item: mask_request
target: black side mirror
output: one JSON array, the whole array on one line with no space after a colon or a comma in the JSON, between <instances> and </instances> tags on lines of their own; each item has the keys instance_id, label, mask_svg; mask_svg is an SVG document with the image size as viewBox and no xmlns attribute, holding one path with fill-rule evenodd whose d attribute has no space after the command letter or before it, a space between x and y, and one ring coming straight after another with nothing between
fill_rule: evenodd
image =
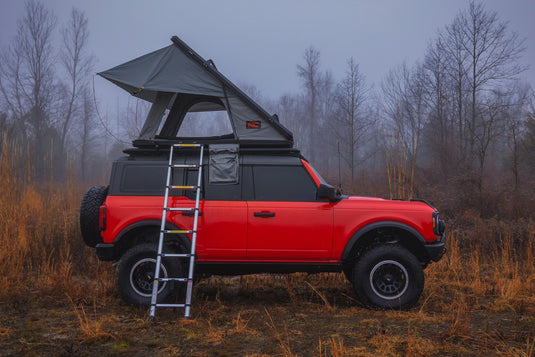
<instances>
[{"instance_id":1,"label":"black side mirror","mask_svg":"<svg viewBox=\"0 0 535 357\"><path fill-rule=\"evenodd\" d=\"M321 183L318 188L317 195L319 199L327 199L330 201L335 201L339 200L339 194L338 196L334 187L330 185Z\"/></svg>"}]
</instances>

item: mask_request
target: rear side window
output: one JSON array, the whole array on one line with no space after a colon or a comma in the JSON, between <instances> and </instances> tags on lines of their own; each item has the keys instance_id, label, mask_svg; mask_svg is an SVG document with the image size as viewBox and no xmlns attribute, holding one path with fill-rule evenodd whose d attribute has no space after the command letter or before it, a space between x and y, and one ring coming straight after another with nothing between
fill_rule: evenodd
<instances>
[{"instance_id":1,"label":"rear side window","mask_svg":"<svg viewBox=\"0 0 535 357\"><path fill-rule=\"evenodd\" d=\"M123 165L120 184L120 195L163 195L165 190L165 186L167 174L167 166L157 165L144 165L135 164L131 165ZM172 185L182 185L184 173L182 169L174 169ZM169 193L172 196L184 195L183 191L174 190Z\"/></svg>"},{"instance_id":2,"label":"rear side window","mask_svg":"<svg viewBox=\"0 0 535 357\"><path fill-rule=\"evenodd\" d=\"M316 195L317 189L314 182L305 169L301 166L253 166L254 194L255 201L316 201Z\"/></svg>"},{"instance_id":3,"label":"rear side window","mask_svg":"<svg viewBox=\"0 0 535 357\"><path fill-rule=\"evenodd\" d=\"M164 190L166 174L166 169L164 166L148 165L125 165L123 168L121 184L120 188L122 193L154 194L158 194Z\"/></svg>"}]
</instances>

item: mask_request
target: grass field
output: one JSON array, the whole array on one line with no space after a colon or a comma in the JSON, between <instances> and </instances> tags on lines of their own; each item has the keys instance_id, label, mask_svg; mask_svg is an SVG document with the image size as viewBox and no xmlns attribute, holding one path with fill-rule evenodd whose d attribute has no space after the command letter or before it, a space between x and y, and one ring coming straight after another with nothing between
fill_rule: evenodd
<instances>
[{"instance_id":1,"label":"grass field","mask_svg":"<svg viewBox=\"0 0 535 357\"><path fill-rule=\"evenodd\" d=\"M200 281L195 287L192 319L184 321L182 310L158 309L156 322L148 321L148 311L128 307L120 300L114 286L114 265L97 261L93 250L82 244L78 226L79 205L84 189L71 180L61 184L14 183L13 166L6 157L2 157L0 172L0 240L0 355L29 356L115 355L240 356L412 356L475 355L533 356L535 351L535 223L529 218L506 222L493 218L484 220L468 212L448 225L448 252L443 260L426 268L426 286L419 304L410 311L376 311L363 308L356 300L350 285L341 274L256 275L230 278L214 277Z\"/></svg>"}]
</instances>

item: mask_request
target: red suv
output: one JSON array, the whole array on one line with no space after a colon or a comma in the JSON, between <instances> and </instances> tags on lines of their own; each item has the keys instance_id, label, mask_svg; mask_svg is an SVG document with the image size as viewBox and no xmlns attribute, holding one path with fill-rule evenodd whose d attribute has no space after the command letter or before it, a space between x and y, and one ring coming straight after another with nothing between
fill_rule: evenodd
<instances>
[{"instance_id":1,"label":"red suv","mask_svg":"<svg viewBox=\"0 0 535 357\"><path fill-rule=\"evenodd\" d=\"M124 300L132 304L150 305L162 217L169 147L177 143L206 143L202 173L196 249L195 271L196 275L311 272L343 272L352 283L359 300L369 306L384 308L410 307L417 302L424 285L423 269L432 261L438 261L444 253L444 224L435 208L423 200L399 201L341 195L321 177L293 146L292 133L219 72L211 60L205 60L174 35L171 45L98 74L139 98L153 103L134 148L124 151L128 155L114 162L109 186L89 188L82 201L80 221L84 242L95 249L100 260L118 261L117 287ZM180 131L188 115L207 112L226 115L232 133L206 138L184 137ZM186 275L186 266L177 259L162 256L161 277L171 277L158 287L158 301L170 300L179 292L181 283L171 280ZM199 152L185 149L174 155L174 163L183 167L174 172L172 186L197 185ZM196 211L166 211L164 231L191 230ZM177 233L165 238L165 252L188 254L191 250L191 234ZM167 207L195 207L195 192L174 190ZM203 128L200 120L196 120L196 127Z\"/></svg>"},{"instance_id":2,"label":"red suv","mask_svg":"<svg viewBox=\"0 0 535 357\"><path fill-rule=\"evenodd\" d=\"M201 275L229 275L258 273L343 272L352 283L360 301L369 306L384 308L408 308L417 302L424 285L423 269L432 261L438 261L444 253L444 222L439 219L437 210L423 200L404 201L339 195L294 148L263 149L245 148L239 151L238 174L234 182L211 182L210 177L211 167L209 149L203 164L202 191L199 216L195 273ZM117 287L123 299L130 304L150 305L157 244L160 228L167 163L166 150L132 149L127 151L129 155L114 161L109 187L93 187L85 194L81 209L81 226L85 243L94 247L100 260L119 260ZM193 223L193 212L167 212L166 223L168 229L190 230ZM167 251L190 252L191 235L177 234L166 239ZM198 168L176 170L173 185L196 185ZM194 191L179 191L169 198L170 206L195 207ZM185 276L186 267L175 260L163 258L163 276ZM175 163L186 164L198 163L198 151L186 151L175 155ZM163 285L159 293L160 302L176 294L180 284L169 282Z\"/></svg>"}]
</instances>

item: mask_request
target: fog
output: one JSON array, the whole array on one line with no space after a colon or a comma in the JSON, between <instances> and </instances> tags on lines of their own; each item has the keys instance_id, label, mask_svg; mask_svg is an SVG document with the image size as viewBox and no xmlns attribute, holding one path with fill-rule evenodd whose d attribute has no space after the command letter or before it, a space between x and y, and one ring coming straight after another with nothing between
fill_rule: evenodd
<instances>
[{"instance_id":1,"label":"fog","mask_svg":"<svg viewBox=\"0 0 535 357\"><path fill-rule=\"evenodd\" d=\"M535 13L534 1L503 2L496 0L481 2L453 1L309 2L285 1L257 2L235 1L231 2L121 1L1 1L0 126L2 142L22 178L60 181L71 175L85 182L106 182L110 163L136 137L150 106L94 74L170 44L170 36L177 35L206 59L212 59L220 71L294 132L295 146L332 182L340 182L350 192L407 198L444 186L453 191L464 188L475 193L470 204L478 210L484 207L483 195L491 189L504 186L513 191L531 190L535 171L533 155L535 142L533 95L535 51L532 19L528 15ZM471 27L469 19L476 19L487 32ZM36 37L43 57L34 53ZM480 45L493 38L491 46ZM32 37L33 30L43 36ZM73 57L75 47L81 52Z\"/></svg>"}]
</instances>

